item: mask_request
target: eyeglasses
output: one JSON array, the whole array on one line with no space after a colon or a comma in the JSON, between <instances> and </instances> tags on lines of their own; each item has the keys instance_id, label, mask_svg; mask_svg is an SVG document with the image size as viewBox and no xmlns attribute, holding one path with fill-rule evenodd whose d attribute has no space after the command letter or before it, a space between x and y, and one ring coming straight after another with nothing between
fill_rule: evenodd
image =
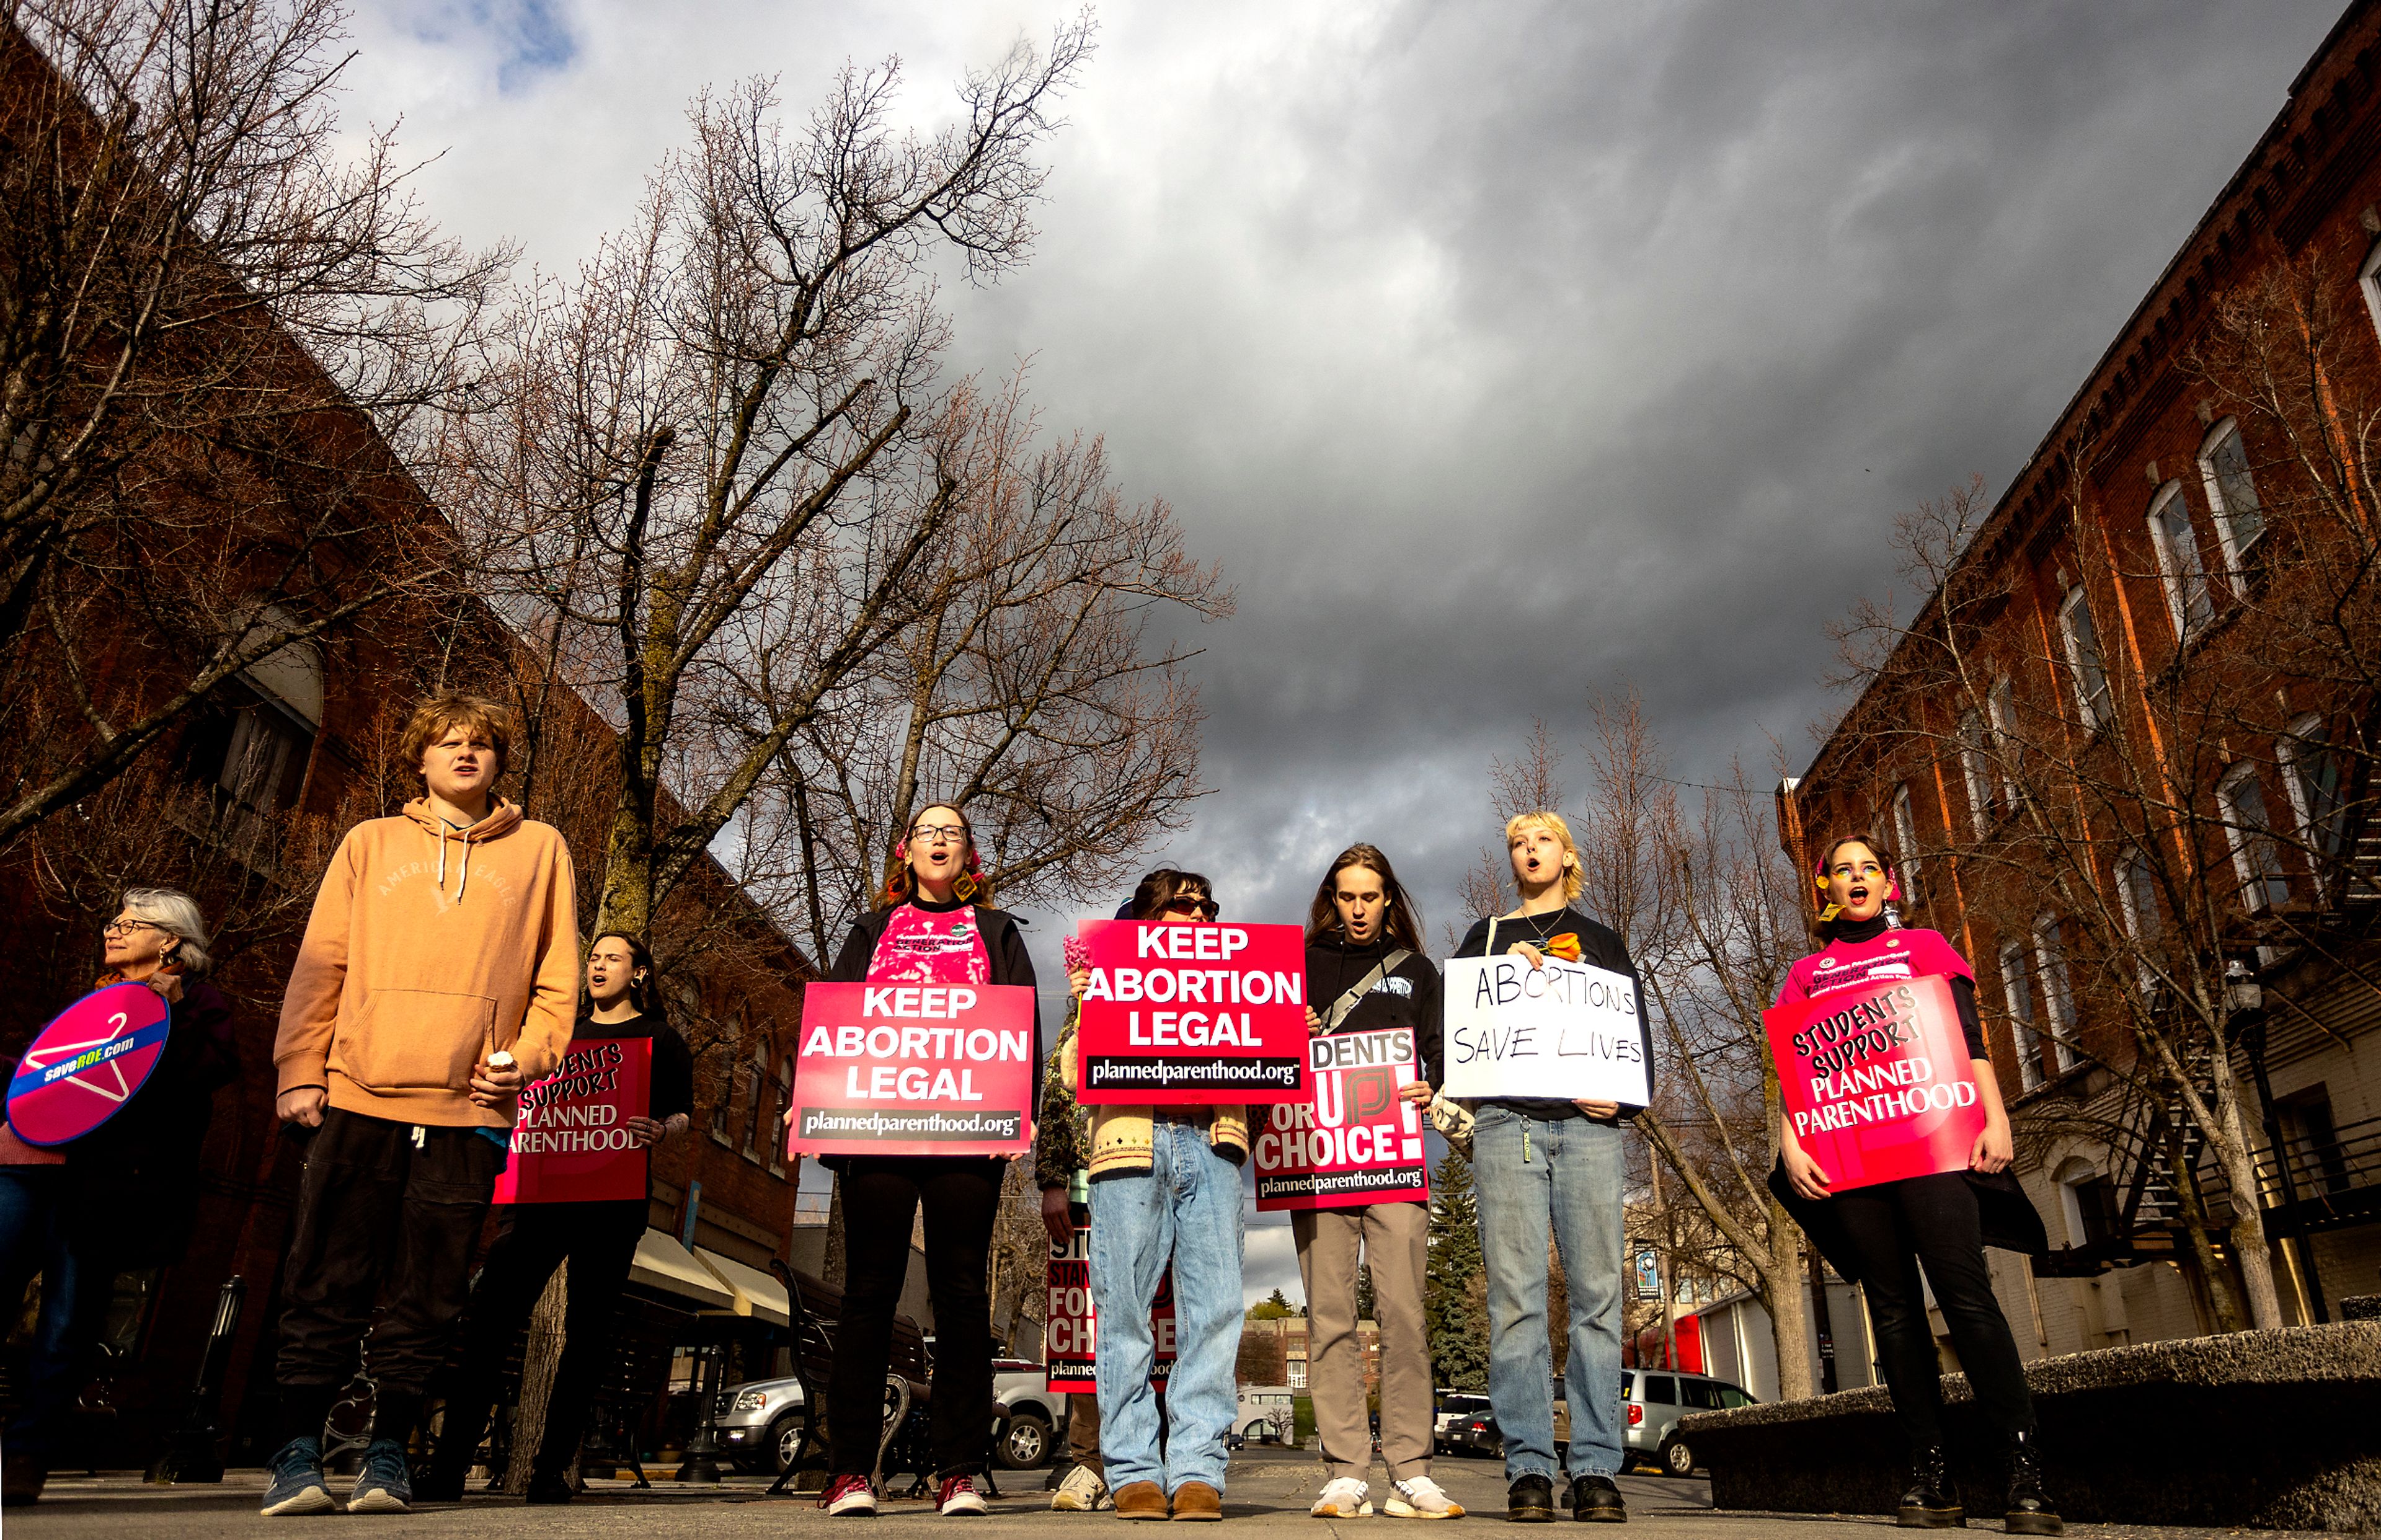
<instances>
[{"instance_id":1,"label":"eyeglasses","mask_svg":"<svg viewBox=\"0 0 2381 1540\"><path fill-rule=\"evenodd\" d=\"M1180 897L1170 900L1166 907L1167 912L1213 918L1219 914L1219 907L1213 899L1190 897Z\"/></svg>"},{"instance_id":2,"label":"eyeglasses","mask_svg":"<svg viewBox=\"0 0 2381 1540\"><path fill-rule=\"evenodd\" d=\"M141 920L124 920L120 919L110 923L103 928L103 935L109 938L121 939L128 936L136 930L144 928L164 931L165 927Z\"/></svg>"},{"instance_id":3,"label":"eyeglasses","mask_svg":"<svg viewBox=\"0 0 2381 1540\"><path fill-rule=\"evenodd\" d=\"M910 837L924 842L962 842L968 837L968 830L964 825L919 825L910 829Z\"/></svg>"}]
</instances>

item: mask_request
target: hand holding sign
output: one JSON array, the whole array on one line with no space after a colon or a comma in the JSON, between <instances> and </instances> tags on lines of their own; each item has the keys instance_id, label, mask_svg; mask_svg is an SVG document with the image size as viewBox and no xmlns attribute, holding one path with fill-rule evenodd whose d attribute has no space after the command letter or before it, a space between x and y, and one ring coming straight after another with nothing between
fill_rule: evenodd
<instances>
[{"instance_id":1,"label":"hand holding sign","mask_svg":"<svg viewBox=\"0 0 2381 1540\"><path fill-rule=\"evenodd\" d=\"M1807 1198L1905 1178L1964 1169L1994 1153L1984 1148L1986 1118L1949 985L1938 975L1846 988L1764 1013L1764 1026L1778 1070L1789 1129L1813 1169L1804 1173L1789 1160L1789 1178Z\"/></svg>"},{"instance_id":2,"label":"hand holding sign","mask_svg":"<svg viewBox=\"0 0 2381 1540\"><path fill-rule=\"evenodd\" d=\"M108 1120L140 1091L162 1057L170 1030L171 1011L163 994L137 982L104 987L75 1002L41 1032L22 1057L7 1091L6 1119L20 1140L36 1146L60 1145L92 1131Z\"/></svg>"},{"instance_id":3,"label":"hand holding sign","mask_svg":"<svg viewBox=\"0 0 2381 1540\"><path fill-rule=\"evenodd\" d=\"M1090 960L1079 1021L1079 1099L1085 1104L1215 1105L1299 1100L1306 1094L1305 1046L1308 1036L1302 933L1295 926L1090 922L1081 930Z\"/></svg>"},{"instance_id":4,"label":"hand holding sign","mask_svg":"<svg viewBox=\"0 0 2381 1540\"><path fill-rule=\"evenodd\" d=\"M1564 1099L1611 1106L1645 1106L1650 1098L1642 1021L1632 979L1611 971L1540 955L1534 960L1510 955L1453 959L1444 964L1447 1057L1446 1094L1459 1098Z\"/></svg>"}]
</instances>

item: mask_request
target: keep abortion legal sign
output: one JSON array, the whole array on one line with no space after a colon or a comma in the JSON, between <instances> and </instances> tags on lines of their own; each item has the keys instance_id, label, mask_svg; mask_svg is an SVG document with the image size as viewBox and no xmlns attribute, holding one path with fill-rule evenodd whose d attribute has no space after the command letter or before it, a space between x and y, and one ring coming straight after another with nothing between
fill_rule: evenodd
<instances>
[{"instance_id":1,"label":"keep abortion legal sign","mask_svg":"<svg viewBox=\"0 0 2381 1540\"><path fill-rule=\"evenodd\" d=\"M1081 930L1090 967L1079 1019L1079 1100L1087 1105L1217 1105L1304 1100L1308 1093L1303 932L1298 926L1153 923L1088 921Z\"/></svg>"},{"instance_id":2,"label":"keep abortion legal sign","mask_svg":"<svg viewBox=\"0 0 2381 1540\"><path fill-rule=\"evenodd\" d=\"M535 1204L643 1199L647 1194L648 1154L627 1127L628 1118L649 1117L652 1039L641 1038L573 1039L556 1072L523 1088L506 1167L495 1184L495 1203Z\"/></svg>"},{"instance_id":3,"label":"keep abortion legal sign","mask_svg":"<svg viewBox=\"0 0 2381 1540\"><path fill-rule=\"evenodd\" d=\"M937 986L821 984L805 985L800 1052L797 1055L788 1153L799 1155L1011 1155L1031 1147L1034 1043L1033 990L1025 986L978 984Z\"/></svg>"},{"instance_id":4,"label":"keep abortion legal sign","mask_svg":"<svg viewBox=\"0 0 2381 1540\"><path fill-rule=\"evenodd\" d=\"M1386 1202L1427 1202L1429 1191L1421 1107L1399 1094L1419 1078L1414 1033L1410 1028L1317 1035L1307 1044L1313 1096L1307 1101L1275 1103L1252 1150L1259 1211L1326 1208Z\"/></svg>"},{"instance_id":5,"label":"keep abortion legal sign","mask_svg":"<svg viewBox=\"0 0 2381 1540\"><path fill-rule=\"evenodd\" d=\"M1443 1092L1455 1098L1515 1098L1606 1101L1642 1106L1651 1100L1637 982L1619 972L1549 957L1534 969L1523 958L1508 954L1485 958L1458 958L1443 963L1447 1072Z\"/></svg>"},{"instance_id":6,"label":"keep abortion legal sign","mask_svg":"<svg viewBox=\"0 0 2381 1540\"><path fill-rule=\"evenodd\" d=\"M1904 1178L1965 1169L1985 1118L1951 988L1941 976L1923 976L1841 989L1764 1013L1764 1023L1779 1077L1785 1113L1802 1149L1815 1160L1835 1192Z\"/></svg>"}]
</instances>

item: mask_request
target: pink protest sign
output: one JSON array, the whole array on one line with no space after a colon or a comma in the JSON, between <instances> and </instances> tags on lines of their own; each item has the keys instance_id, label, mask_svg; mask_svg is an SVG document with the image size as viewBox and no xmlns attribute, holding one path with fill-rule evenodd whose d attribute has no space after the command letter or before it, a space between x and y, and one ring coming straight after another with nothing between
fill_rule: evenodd
<instances>
[{"instance_id":1,"label":"pink protest sign","mask_svg":"<svg viewBox=\"0 0 2381 1540\"><path fill-rule=\"evenodd\" d=\"M1203 1106L1305 1100L1308 1093L1303 932L1297 926L1151 923L1110 921L1084 923L1081 933L1090 970L1079 1020L1078 1096L1084 1105Z\"/></svg>"},{"instance_id":2,"label":"pink protest sign","mask_svg":"<svg viewBox=\"0 0 2381 1540\"><path fill-rule=\"evenodd\" d=\"M1252 1149L1259 1211L1326 1208L1387 1202L1426 1202L1430 1193L1420 1107L1398 1094L1419 1078L1414 1036L1410 1028L1323 1035L1310 1039L1307 1055L1314 1089L1311 1101L1274 1104Z\"/></svg>"},{"instance_id":3,"label":"pink protest sign","mask_svg":"<svg viewBox=\"0 0 2381 1540\"><path fill-rule=\"evenodd\" d=\"M812 984L804 987L802 1046L796 1061L789 1153L799 1155L1012 1155L1031 1147L1035 1046L1033 990L1024 986Z\"/></svg>"},{"instance_id":4,"label":"pink protest sign","mask_svg":"<svg viewBox=\"0 0 2381 1540\"><path fill-rule=\"evenodd\" d=\"M642 1199L647 1196L648 1151L635 1142L627 1119L650 1116L651 1038L574 1039L555 1074L528 1085L521 1094L507 1164L496 1181L494 1202L533 1204Z\"/></svg>"},{"instance_id":5,"label":"pink protest sign","mask_svg":"<svg viewBox=\"0 0 2381 1540\"><path fill-rule=\"evenodd\" d=\"M1068 1246L1052 1245L1048 1268L1044 1339L1046 1388L1053 1393L1095 1394L1097 1317L1091 1291L1087 1228L1077 1227ZM1177 1344L1173 1283L1170 1265L1162 1276L1151 1315L1155 1356L1151 1384L1163 1391L1177 1358Z\"/></svg>"},{"instance_id":6,"label":"pink protest sign","mask_svg":"<svg viewBox=\"0 0 2381 1540\"><path fill-rule=\"evenodd\" d=\"M1911 1177L1964 1169L1985 1118L1950 986L1940 975L1848 987L1764 1012L1764 1023L1779 1076L1785 1112L1802 1148L1814 1159L1837 1192Z\"/></svg>"},{"instance_id":7,"label":"pink protest sign","mask_svg":"<svg viewBox=\"0 0 2381 1540\"><path fill-rule=\"evenodd\" d=\"M150 1076L163 1054L171 1027L168 1002L144 984L126 983L104 987L73 1003L39 1033L21 1058L6 1094L6 1120L19 1139L37 1147L66 1143L100 1127L129 1102Z\"/></svg>"}]
</instances>

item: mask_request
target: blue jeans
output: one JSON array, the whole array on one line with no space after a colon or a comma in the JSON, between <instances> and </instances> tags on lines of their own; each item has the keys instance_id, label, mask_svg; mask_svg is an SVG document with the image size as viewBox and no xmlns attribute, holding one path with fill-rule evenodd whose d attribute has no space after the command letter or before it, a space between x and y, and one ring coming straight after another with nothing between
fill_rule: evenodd
<instances>
[{"instance_id":1,"label":"blue jeans","mask_svg":"<svg viewBox=\"0 0 2381 1540\"><path fill-rule=\"evenodd\" d=\"M1227 1456L1224 1442L1236 1410L1236 1368L1242 1312L1243 1215L1240 1167L1214 1149L1201 1127L1160 1120L1154 1124L1153 1168L1145 1175L1107 1176L1091 1183L1090 1269L1097 1322L1096 1364L1102 1464L1112 1489L1141 1481L1156 1482L1169 1496L1192 1480L1223 1491ZM1149 1314L1169 1256L1173 1264L1177 1358L1165 1397L1170 1422L1161 1454L1158 1394L1149 1383L1156 1354Z\"/></svg>"},{"instance_id":2,"label":"blue jeans","mask_svg":"<svg viewBox=\"0 0 2381 1540\"><path fill-rule=\"evenodd\" d=\"M1620 1466L1623 1426L1620 1397L1625 1155L1621 1129L1580 1118L1542 1119L1492 1103L1477 1111L1474 1168L1490 1325L1490 1399L1505 1443L1508 1483L1526 1474L1556 1476L1551 1351L1547 1311L1547 1231L1550 1224L1566 1271L1569 1314L1566 1397L1569 1416L1569 1474L1615 1474Z\"/></svg>"},{"instance_id":3,"label":"blue jeans","mask_svg":"<svg viewBox=\"0 0 2381 1540\"><path fill-rule=\"evenodd\" d=\"M41 1308L31 1345L29 1382L21 1407L6 1430L6 1446L47 1461L55 1458L67 1432L67 1418L88 1375L92 1347L103 1326L114 1280L113 1270L92 1265L69 1241L64 1209L64 1166L0 1167L0 1298L12 1314L35 1274L43 1277Z\"/></svg>"}]
</instances>

